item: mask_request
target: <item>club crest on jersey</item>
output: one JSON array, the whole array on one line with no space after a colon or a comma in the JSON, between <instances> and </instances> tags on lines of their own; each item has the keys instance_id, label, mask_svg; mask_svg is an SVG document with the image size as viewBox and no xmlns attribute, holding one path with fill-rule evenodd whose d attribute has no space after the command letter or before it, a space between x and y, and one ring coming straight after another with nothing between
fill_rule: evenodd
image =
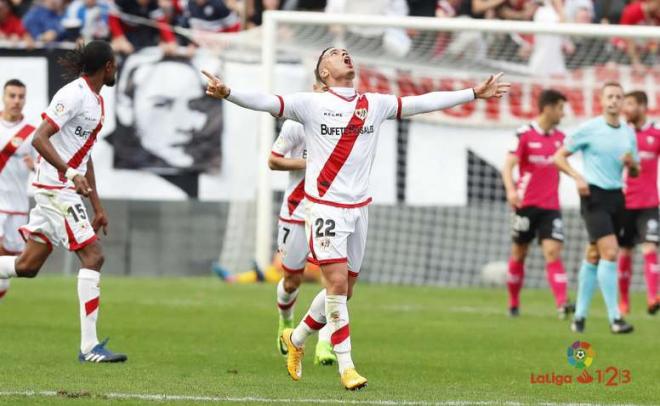
<instances>
[{"instance_id":1,"label":"club crest on jersey","mask_svg":"<svg viewBox=\"0 0 660 406\"><path fill-rule=\"evenodd\" d=\"M22 144L24 140L22 138L18 137L13 137L10 142L13 147L17 148Z\"/></svg>"},{"instance_id":2,"label":"club crest on jersey","mask_svg":"<svg viewBox=\"0 0 660 406\"><path fill-rule=\"evenodd\" d=\"M355 116L364 121L367 115L367 109L365 108L355 109Z\"/></svg>"},{"instance_id":3,"label":"club crest on jersey","mask_svg":"<svg viewBox=\"0 0 660 406\"><path fill-rule=\"evenodd\" d=\"M319 242L320 249L323 251L327 251L330 247L330 239L327 237L323 237L318 240Z\"/></svg>"}]
</instances>

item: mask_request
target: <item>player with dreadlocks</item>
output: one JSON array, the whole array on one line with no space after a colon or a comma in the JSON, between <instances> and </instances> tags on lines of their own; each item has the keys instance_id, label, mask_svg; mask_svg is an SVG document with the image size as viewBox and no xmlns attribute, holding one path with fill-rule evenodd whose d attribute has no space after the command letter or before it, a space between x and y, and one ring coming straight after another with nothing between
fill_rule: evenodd
<instances>
[{"instance_id":1,"label":"player with dreadlocks","mask_svg":"<svg viewBox=\"0 0 660 406\"><path fill-rule=\"evenodd\" d=\"M126 355L114 353L106 348L107 339L99 344L97 337L96 324L99 310L100 274L104 259L96 234L100 229L107 233L108 220L97 192L91 152L104 121L104 103L100 92L103 86L115 85L117 68L115 58L110 45L103 41L93 41L67 54L60 62L75 78L56 93L47 109L42 115L43 120L35 133L32 144L38 153L37 170L34 180L36 206L29 212L29 223L20 229L27 246L19 256L0 256L0 280L16 277L31 278L36 276L52 251L54 245L60 245L77 254L81 264L78 279L78 293L80 305L81 339L79 361L97 363L126 361ZM89 199L94 211L94 218L90 223L81 195Z\"/></svg>"}]
</instances>

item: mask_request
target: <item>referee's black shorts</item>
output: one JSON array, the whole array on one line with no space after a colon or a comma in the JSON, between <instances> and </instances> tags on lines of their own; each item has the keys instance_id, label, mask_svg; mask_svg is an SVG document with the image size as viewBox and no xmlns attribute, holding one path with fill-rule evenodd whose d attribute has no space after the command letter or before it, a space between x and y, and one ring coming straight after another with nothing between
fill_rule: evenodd
<instances>
[{"instance_id":1,"label":"referee's black shorts","mask_svg":"<svg viewBox=\"0 0 660 406\"><path fill-rule=\"evenodd\" d=\"M625 203L624 196L621 189L607 190L593 185L589 185L590 195L585 197L581 197L581 214L586 226L589 237L591 243L594 243L601 238L610 235L614 235L620 240L625 218Z\"/></svg>"}]
</instances>

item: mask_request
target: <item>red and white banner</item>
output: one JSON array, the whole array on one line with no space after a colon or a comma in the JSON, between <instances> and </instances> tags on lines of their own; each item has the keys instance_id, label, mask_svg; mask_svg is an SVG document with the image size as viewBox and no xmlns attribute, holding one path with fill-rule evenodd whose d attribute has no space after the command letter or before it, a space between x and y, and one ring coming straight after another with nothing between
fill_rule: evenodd
<instances>
[{"instance_id":1,"label":"red and white banner","mask_svg":"<svg viewBox=\"0 0 660 406\"><path fill-rule=\"evenodd\" d=\"M460 125L490 127L496 126L507 127L515 127L534 118L538 113L536 101L542 90L552 88L561 91L568 99L567 114L563 124L582 121L602 113L599 100L601 87L606 81L619 81L626 91L639 90L645 91L649 97L649 115L660 117L660 67L649 68L645 73L636 73L626 66L600 66L577 70L565 77L549 77L541 79L514 75L505 75L503 80L512 83L511 92L501 99L482 100L438 112L425 115L423 119L436 122ZM456 72L441 74L432 74L423 70L416 72L402 72L389 69L379 69L368 66L362 66L359 71L359 91L364 92L392 93L401 96L416 95L432 91L455 90L473 87L479 82L471 75L464 72Z\"/></svg>"}]
</instances>

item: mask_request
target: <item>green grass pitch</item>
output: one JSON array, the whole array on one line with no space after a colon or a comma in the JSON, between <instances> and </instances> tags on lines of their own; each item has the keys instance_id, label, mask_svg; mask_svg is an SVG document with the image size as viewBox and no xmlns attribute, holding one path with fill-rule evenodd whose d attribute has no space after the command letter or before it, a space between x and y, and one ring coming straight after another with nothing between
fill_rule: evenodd
<instances>
[{"instance_id":1,"label":"green grass pitch","mask_svg":"<svg viewBox=\"0 0 660 406\"><path fill-rule=\"evenodd\" d=\"M274 350L277 321L273 285L228 286L212 278L147 279L107 277L103 279L99 328L100 338L111 336L109 348L129 354L129 362L117 365L80 365L76 359L79 336L76 284L75 278L43 277L32 280L13 280L11 290L0 305L0 404L22 405L155 404L195 404L228 401L238 404L339 404L345 402L380 405L415 404L534 404L539 403L660 404L660 318L646 316L642 294L633 295L633 313L629 318L637 330L630 336L614 336L608 332L601 296L597 292L585 335L578 336L569 331L568 322L557 320L550 293L544 290L523 290L520 319L509 319L505 314L505 291L492 289L450 289L359 284L350 305L353 356L359 371L369 379L369 387L356 393L342 390L335 367L313 366L313 342L309 343L301 382L292 382L286 373L283 358ZM596 380L590 384L574 383L579 372L567 363L566 348L578 338L591 343L597 353L589 372ZM611 366L631 371L631 383L614 386L598 383L597 371ZM554 374L572 376L573 384L531 384L531 374ZM298 300L298 319L319 287L305 284ZM33 391L32 395L17 393Z\"/></svg>"}]
</instances>

